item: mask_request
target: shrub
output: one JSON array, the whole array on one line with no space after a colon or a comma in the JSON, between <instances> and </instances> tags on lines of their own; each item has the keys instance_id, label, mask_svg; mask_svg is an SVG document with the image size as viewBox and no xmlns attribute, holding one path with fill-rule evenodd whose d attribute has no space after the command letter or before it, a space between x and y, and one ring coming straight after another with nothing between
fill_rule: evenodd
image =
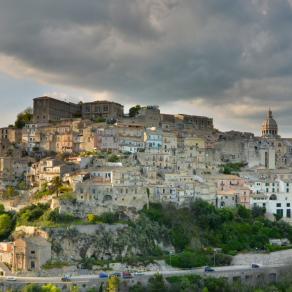
<instances>
[{"instance_id":1,"label":"shrub","mask_svg":"<svg viewBox=\"0 0 292 292\"><path fill-rule=\"evenodd\" d=\"M111 163L119 162L119 160L120 160L118 156L114 154L110 155L110 157L108 158L108 162L113 162Z\"/></svg>"},{"instance_id":2,"label":"shrub","mask_svg":"<svg viewBox=\"0 0 292 292\"><path fill-rule=\"evenodd\" d=\"M98 217L96 215L92 214L88 214L87 217L87 221L90 223L95 223L97 221Z\"/></svg>"}]
</instances>

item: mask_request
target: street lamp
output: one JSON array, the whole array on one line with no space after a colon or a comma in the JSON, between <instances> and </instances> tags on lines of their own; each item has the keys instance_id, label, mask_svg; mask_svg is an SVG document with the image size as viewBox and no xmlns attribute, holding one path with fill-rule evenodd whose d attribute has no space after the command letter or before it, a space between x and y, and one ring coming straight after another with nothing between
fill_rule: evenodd
<instances>
[{"instance_id":1,"label":"street lamp","mask_svg":"<svg viewBox=\"0 0 292 292\"><path fill-rule=\"evenodd\" d=\"M169 250L169 255L170 267L171 265L171 257L175 252L171 250L170 252Z\"/></svg>"},{"instance_id":2,"label":"street lamp","mask_svg":"<svg viewBox=\"0 0 292 292\"><path fill-rule=\"evenodd\" d=\"M222 249L220 248L215 248L213 249L214 257L214 268L216 265L216 254L222 251Z\"/></svg>"}]
</instances>

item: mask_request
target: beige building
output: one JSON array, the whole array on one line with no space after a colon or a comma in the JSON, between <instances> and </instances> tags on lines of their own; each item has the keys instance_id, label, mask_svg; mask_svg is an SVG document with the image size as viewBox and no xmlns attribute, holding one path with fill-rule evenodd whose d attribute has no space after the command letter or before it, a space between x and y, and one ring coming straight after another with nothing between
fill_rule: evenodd
<instances>
[{"instance_id":1,"label":"beige building","mask_svg":"<svg viewBox=\"0 0 292 292\"><path fill-rule=\"evenodd\" d=\"M14 272L21 271L25 272L30 271L40 271L42 266L51 259L51 243L45 239L37 236L28 237L16 239L14 242L13 259L12 269Z\"/></svg>"},{"instance_id":2,"label":"beige building","mask_svg":"<svg viewBox=\"0 0 292 292\"><path fill-rule=\"evenodd\" d=\"M139 151L145 148L144 139L144 126L139 124L123 124L121 123L117 125L117 132L119 143L119 150L123 152L137 153Z\"/></svg>"},{"instance_id":3,"label":"beige building","mask_svg":"<svg viewBox=\"0 0 292 292\"><path fill-rule=\"evenodd\" d=\"M13 256L14 244L13 242L0 242L0 262L4 263L10 267L12 267L13 260Z\"/></svg>"}]
</instances>

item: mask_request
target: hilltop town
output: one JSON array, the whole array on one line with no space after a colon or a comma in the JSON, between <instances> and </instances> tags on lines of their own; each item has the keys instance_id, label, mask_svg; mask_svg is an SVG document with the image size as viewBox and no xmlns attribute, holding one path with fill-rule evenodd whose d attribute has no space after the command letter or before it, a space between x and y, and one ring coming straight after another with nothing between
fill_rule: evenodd
<instances>
[{"instance_id":1,"label":"hilltop town","mask_svg":"<svg viewBox=\"0 0 292 292\"><path fill-rule=\"evenodd\" d=\"M44 96L33 99L33 107L19 114L15 124L0 129L0 193L3 206L0 217L1 229L0 258L2 273L24 273L43 272L46 266L58 267L59 262L77 265L91 258L103 261L150 253L158 246L161 250L173 253L179 250L179 246L169 239L166 230L156 223L148 230L147 220L139 215L156 206L171 206L179 210L193 206L194 202L207 203L215 208L212 212L224 208L250 210L263 210L268 220L291 223L292 195L292 139L280 137L277 124L270 109L261 129L262 134L259 138L252 133L231 131L222 132L214 127L213 119L209 117L161 113L158 106L133 106L127 115L122 104L110 101L81 102L76 104ZM290 244L281 231L266 238L272 242ZM144 233L151 234L148 251L143 240L138 237ZM139 225L143 225L145 229L139 231ZM131 242L133 247L124 250ZM137 224L127 224L127 219Z\"/></svg>"}]
</instances>

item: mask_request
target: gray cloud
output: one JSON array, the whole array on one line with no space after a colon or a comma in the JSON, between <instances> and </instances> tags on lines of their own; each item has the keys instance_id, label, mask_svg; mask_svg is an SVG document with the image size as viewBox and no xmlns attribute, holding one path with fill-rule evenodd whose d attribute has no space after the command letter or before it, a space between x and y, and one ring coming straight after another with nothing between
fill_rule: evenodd
<instances>
[{"instance_id":1,"label":"gray cloud","mask_svg":"<svg viewBox=\"0 0 292 292\"><path fill-rule=\"evenodd\" d=\"M290 0L133 0L25 0L0 0L0 53L17 59L41 73L46 73L45 81L88 89L92 91L108 91L121 98L144 103L162 103L178 100L194 100L202 97L206 103L218 105L232 102L243 104L248 97L250 105L266 108L266 104L275 105L278 111L286 112L281 106L281 102L287 106L292 90L292 8Z\"/></svg>"}]
</instances>

